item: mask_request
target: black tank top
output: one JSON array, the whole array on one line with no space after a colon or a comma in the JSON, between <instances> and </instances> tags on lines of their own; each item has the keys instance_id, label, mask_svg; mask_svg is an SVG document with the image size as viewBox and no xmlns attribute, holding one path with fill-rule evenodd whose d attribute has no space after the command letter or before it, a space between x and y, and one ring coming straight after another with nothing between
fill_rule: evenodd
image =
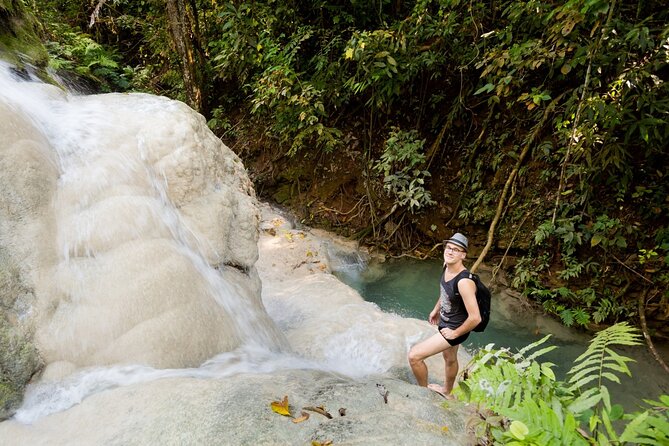
<instances>
[{"instance_id":1,"label":"black tank top","mask_svg":"<svg viewBox=\"0 0 669 446\"><path fill-rule=\"evenodd\" d=\"M443 272L440 281L440 311L441 325L454 329L460 326L467 319L468 315L464 302L460 294L455 292L455 285L459 278L463 278L468 276L469 272L465 269L448 281L445 281Z\"/></svg>"}]
</instances>

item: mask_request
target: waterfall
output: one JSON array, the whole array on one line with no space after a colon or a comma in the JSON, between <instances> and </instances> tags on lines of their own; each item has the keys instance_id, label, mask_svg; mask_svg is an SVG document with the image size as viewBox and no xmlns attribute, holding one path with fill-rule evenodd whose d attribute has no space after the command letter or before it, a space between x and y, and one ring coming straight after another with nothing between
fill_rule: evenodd
<instances>
[{"instance_id":1,"label":"waterfall","mask_svg":"<svg viewBox=\"0 0 669 446\"><path fill-rule=\"evenodd\" d=\"M36 293L37 340L48 363L70 363L74 368L116 364L139 364L158 367L195 366L218 353L251 344L273 351L283 351L288 344L267 315L259 298L259 281L253 265L257 256L257 208L251 187L238 158L207 130L205 120L180 102L145 94L117 94L78 96L38 81L35 77L19 78L10 66L0 62L0 115L5 123L1 151L21 171L26 140L31 141L31 156L49 167L53 181L39 192L51 192L46 204L14 219L40 221L29 230L11 222L3 228L28 239L40 231L39 243L31 248L32 276ZM24 182L39 180L23 177Z\"/></svg>"},{"instance_id":2,"label":"waterfall","mask_svg":"<svg viewBox=\"0 0 669 446\"><path fill-rule=\"evenodd\" d=\"M117 387L147 384L158 379L217 379L239 374L268 374L287 369L318 370L356 378L380 374L406 363L406 347L425 327L420 323L385 314L329 274L329 256L337 263L338 254L299 231L259 237L260 210L249 179L239 158L208 130L205 119L180 102L145 94L113 94L78 96L30 77L15 77L10 66L0 62L0 225L0 245L21 268L22 279L34 298L24 297L22 317L34 326L34 339L47 366L41 375L27 390L22 407L14 415L16 422L33 424L58 412L66 412L93 394L114 392ZM262 298L259 270L263 273ZM259 258L259 244L265 254Z\"/></svg>"}]
</instances>

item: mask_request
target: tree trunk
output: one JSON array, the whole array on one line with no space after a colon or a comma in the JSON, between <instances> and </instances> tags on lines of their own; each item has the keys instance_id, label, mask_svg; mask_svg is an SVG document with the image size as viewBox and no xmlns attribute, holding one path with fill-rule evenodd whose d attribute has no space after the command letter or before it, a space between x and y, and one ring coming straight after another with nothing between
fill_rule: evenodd
<instances>
[{"instance_id":1,"label":"tree trunk","mask_svg":"<svg viewBox=\"0 0 669 446\"><path fill-rule=\"evenodd\" d=\"M198 59L194 50L194 36L193 25L189 19L189 15L183 0L166 0L168 24L170 33L172 37L175 49L180 59L180 64L186 92L187 104L200 113L203 108L203 102ZM194 10L193 15L198 14Z\"/></svg>"}]
</instances>

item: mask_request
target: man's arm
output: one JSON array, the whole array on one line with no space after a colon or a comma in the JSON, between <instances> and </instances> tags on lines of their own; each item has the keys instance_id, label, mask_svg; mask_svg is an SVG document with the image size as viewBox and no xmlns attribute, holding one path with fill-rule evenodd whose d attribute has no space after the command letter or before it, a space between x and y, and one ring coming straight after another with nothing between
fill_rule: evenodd
<instances>
[{"instance_id":1,"label":"man's arm","mask_svg":"<svg viewBox=\"0 0 669 446\"><path fill-rule=\"evenodd\" d=\"M441 303L440 301L440 297L438 297L434 308L431 312L428 319L428 322L433 325L437 325L439 321L439 315Z\"/></svg>"}]
</instances>

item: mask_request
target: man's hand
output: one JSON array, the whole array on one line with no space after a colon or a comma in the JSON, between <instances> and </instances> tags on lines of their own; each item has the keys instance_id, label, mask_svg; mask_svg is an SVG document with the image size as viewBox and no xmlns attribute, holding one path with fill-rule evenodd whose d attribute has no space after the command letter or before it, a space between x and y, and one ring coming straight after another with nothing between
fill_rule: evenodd
<instances>
[{"instance_id":1,"label":"man's hand","mask_svg":"<svg viewBox=\"0 0 669 446\"><path fill-rule=\"evenodd\" d=\"M440 332L446 340L452 340L458 337L454 335L454 330L447 327L445 327L440 330Z\"/></svg>"},{"instance_id":2,"label":"man's hand","mask_svg":"<svg viewBox=\"0 0 669 446\"><path fill-rule=\"evenodd\" d=\"M437 325L439 321L439 311L438 309L434 309L430 314L428 319L429 323L433 325Z\"/></svg>"}]
</instances>

